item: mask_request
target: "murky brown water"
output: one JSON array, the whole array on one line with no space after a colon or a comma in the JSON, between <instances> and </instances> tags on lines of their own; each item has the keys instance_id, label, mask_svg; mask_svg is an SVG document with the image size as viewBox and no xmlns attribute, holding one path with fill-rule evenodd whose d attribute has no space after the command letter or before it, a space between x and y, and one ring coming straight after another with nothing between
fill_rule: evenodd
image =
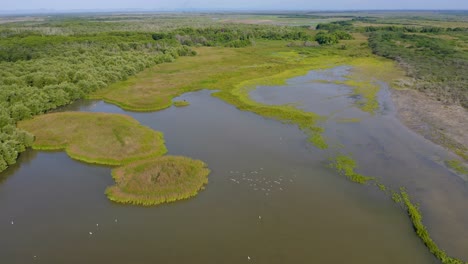
<instances>
[{"instance_id":1,"label":"murky brown water","mask_svg":"<svg viewBox=\"0 0 468 264\"><path fill-rule=\"evenodd\" d=\"M184 155L204 160L212 170L207 188L193 199L155 207L122 206L108 201L104 194L105 187L113 184L108 167L89 165L72 160L62 152L43 152L29 151L22 155L18 163L0 176L0 263L273 263L438 263L415 235L408 217L394 203L374 188L352 183L326 167L327 151L319 151L309 145L306 136L297 128L241 111L213 97L206 90L181 96L192 104L184 108L171 108L155 113L131 113L101 102L79 102L63 110L123 113L129 114L144 124L164 133L169 154ZM343 95L350 90L344 86L334 90L312 82L313 75L292 79L284 98L285 88L261 87L251 95L264 103L283 103L278 98L291 102L303 101L303 109L314 110L314 104L328 99L337 104L335 108L326 103L320 107L322 115L340 108L335 117L359 115L366 118L360 123L337 124L332 117L325 125L330 142L343 143L346 151L354 153L363 173L382 178L387 185L407 187L414 199L420 202L429 227L435 239L451 253L463 256L463 248L466 244L463 233L467 231L458 221L465 219L467 192L465 182L434 161L434 157L443 158L444 152L403 128L387 112L370 117L351 106L353 99ZM452 214L444 215L443 210ZM457 212L464 207L465 212Z\"/></svg>"}]
</instances>

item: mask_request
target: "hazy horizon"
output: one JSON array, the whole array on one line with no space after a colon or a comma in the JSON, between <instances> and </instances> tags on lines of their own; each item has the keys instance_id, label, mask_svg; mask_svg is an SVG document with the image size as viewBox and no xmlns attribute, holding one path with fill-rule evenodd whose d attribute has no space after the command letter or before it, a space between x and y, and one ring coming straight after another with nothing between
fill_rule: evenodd
<instances>
[{"instance_id":1,"label":"hazy horizon","mask_svg":"<svg viewBox=\"0 0 468 264\"><path fill-rule=\"evenodd\" d=\"M94 1L89 0L75 1L68 1L47 0L38 2L33 0L19 0L5 3L0 7L0 11L33 11L31 10L60 11L89 10L121 10L130 9L152 11L187 10L260 10L264 11L275 10L317 11L374 10L468 10L468 1L460 0L448 0L443 2L438 0L394 0L390 2L386 0L330 0L325 3L316 1L296 0L291 0L287 2L278 0L259 0L255 1L243 0L224 2L212 0L161 0L155 1L133 0L116 0L112 1L108 0Z\"/></svg>"}]
</instances>

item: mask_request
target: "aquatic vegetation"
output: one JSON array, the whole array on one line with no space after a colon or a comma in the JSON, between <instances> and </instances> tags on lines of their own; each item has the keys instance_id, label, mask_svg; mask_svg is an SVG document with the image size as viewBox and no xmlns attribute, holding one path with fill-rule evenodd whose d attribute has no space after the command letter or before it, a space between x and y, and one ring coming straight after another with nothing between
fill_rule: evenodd
<instances>
[{"instance_id":1,"label":"aquatic vegetation","mask_svg":"<svg viewBox=\"0 0 468 264\"><path fill-rule=\"evenodd\" d=\"M112 175L117 184L107 188L106 193L107 197L114 202L149 206L189 198L196 195L208 181L207 175L211 172L202 161L190 159L186 157L170 156L165 156L153 159L148 159L131 163L112 170Z\"/></svg>"},{"instance_id":2,"label":"aquatic vegetation","mask_svg":"<svg viewBox=\"0 0 468 264\"><path fill-rule=\"evenodd\" d=\"M191 104L187 101L183 100L184 101L175 101L174 100L173 105L177 107L183 107L188 106Z\"/></svg>"},{"instance_id":3,"label":"aquatic vegetation","mask_svg":"<svg viewBox=\"0 0 468 264\"><path fill-rule=\"evenodd\" d=\"M284 85L288 79L307 74L310 70L325 69L343 65L349 65L353 67L348 85L356 85L355 92L362 94L365 99L360 107L366 111L371 112L378 108L376 94L380 87L363 84L373 83L375 79L390 82L396 77L401 77L402 72L398 71L394 63L390 60L382 59L372 55L369 48L360 44L367 40L357 35L355 39L344 41L351 47L345 51L332 46L320 48L308 47L288 47L286 41L257 41L254 46L239 48L196 47L197 56L191 57L181 57L175 62L158 65L143 72L123 82L117 83L94 93L91 98L102 99L107 102L115 104L127 110L138 111L155 111L169 107L173 98L187 92L208 89L219 90L212 94L244 111L248 111L289 124L295 124L309 136L309 141L315 146L325 150L328 146L322 135L323 132L318 123L326 118L313 113L303 111L289 105L273 106L260 104L250 99L249 92L259 85Z\"/></svg>"},{"instance_id":4,"label":"aquatic vegetation","mask_svg":"<svg viewBox=\"0 0 468 264\"><path fill-rule=\"evenodd\" d=\"M422 215L417 205L412 203L408 194L404 188L400 188L400 191L389 190L388 187L380 183L376 183L375 185L386 194L391 193L391 197L394 202L402 206L407 212L415 229L416 233L433 255L439 259L443 264L466 264L466 263L458 259L448 256L445 251L439 248L435 242L432 239L427 229L422 222ZM374 178L364 176L355 172L357 165L355 161L351 157L343 155L339 155L332 159L331 167L336 169L340 173L348 177L351 181L363 184L370 180L374 180Z\"/></svg>"},{"instance_id":5,"label":"aquatic vegetation","mask_svg":"<svg viewBox=\"0 0 468 264\"><path fill-rule=\"evenodd\" d=\"M381 191L386 192L387 191L387 187L383 184L379 183L376 183L376 185Z\"/></svg>"},{"instance_id":6,"label":"aquatic vegetation","mask_svg":"<svg viewBox=\"0 0 468 264\"><path fill-rule=\"evenodd\" d=\"M354 88L354 95L358 95L362 97L362 98L358 100L356 104L362 111L367 112L373 114L379 109L379 103L377 99L377 94L380 90L379 85L366 81L362 81L348 80L341 83L350 86Z\"/></svg>"},{"instance_id":7,"label":"aquatic vegetation","mask_svg":"<svg viewBox=\"0 0 468 264\"><path fill-rule=\"evenodd\" d=\"M337 172L345 176L352 181L357 183L364 184L371 180L374 180L374 178L365 176L356 172L357 165L356 161L349 156L343 155L341 154L331 159L330 167L331 167L337 170Z\"/></svg>"},{"instance_id":8,"label":"aquatic vegetation","mask_svg":"<svg viewBox=\"0 0 468 264\"><path fill-rule=\"evenodd\" d=\"M401 204L402 200L402 197L400 193L398 192L392 191L392 199L395 203L400 204Z\"/></svg>"},{"instance_id":9,"label":"aquatic vegetation","mask_svg":"<svg viewBox=\"0 0 468 264\"><path fill-rule=\"evenodd\" d=\"M54 113L38 116L32 119L19 122L18 127L27 131L35 135L35 140L32 147L39 150L59 150L64 149L71 158L89 163L94 163L110 165L120 165L133 161L153 157L157 157L162 155L167 152L162 133L153 130L147 127L141 125L131 117L117 114L97 113L65 112L61 113Z\"/></svg>"},{"instance_id":10,"label":"aquatic vegetation","mask_svg":"<svg viewBox=\"0 0 468 264\"><path fill-rule=\"evenodd\" d=\"M422 216L418 207L418 206L412 203L409 196L403 187L400 191L401 199L406 209L414 227L417 234L425 244L432 254L438 258L442 263L447 264L464 264L464 262L458 259L453 258L447 255L446 252L439 248L435 242L433 241L428 232L422 221Z\"/></svg>"},{"instance_id":11,"label":"aquatic vegetation","mask_svg":"<svg viewBox=\"0 0 468 264\"><path fill-rule=\"evenodd\" d=\"M461 161L455 159L453 160L449 160L445 161L445 163L448 167L452 169L458 173L462 175L467 175L468 177L468 167L464 165Z\"/></svg>"}]
</instances>

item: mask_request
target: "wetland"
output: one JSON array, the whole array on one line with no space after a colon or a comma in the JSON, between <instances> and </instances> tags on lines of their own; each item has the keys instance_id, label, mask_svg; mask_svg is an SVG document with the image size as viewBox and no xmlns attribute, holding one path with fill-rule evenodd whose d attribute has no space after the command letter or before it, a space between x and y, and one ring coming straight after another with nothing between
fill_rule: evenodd
<instances>
[{"instance_id":1,"label":"wetland","mask_svg":"<svg viewBox=\"0 0 468 264\"><path fill-rule=\"evenodd\" d=\"M0 103L0 231L0 254L6 263L266 263L464 263L468 258L468 170L463 142L463 122L450 131L426 134L408 124L408 118L402 118L402 98L412 82L416 87L429 79L426 67L419 80L410 72L412 65L425 60L406 52L402 59L381 54L389 44L381 31L373 33L375 24L360 24L361 18L332 17L313 21L332 22L316 26L318 33L308 26L297 27L296 23L316 24L305 17L246 16L228 17L215 23L210 15L196 17L171 15L153 18L144 16L111 27L100 21L93 30L89 18L76 18L49 37L50 42L43 46L41 35L57 25L47 19L6 23L0 31L5 48L0 50L0 98L6 99ZM454 103L458 97L436 88L441 83L431 83L427 92L413 90L419 97L444 96L434 104ZM448 27L442 32L462 42L458 29ZM464 103L460 83L446 92L461 94L460 103ZM430 42L433 49L446 51L445 42ZM459 113L458 120L464 120L464 105L454 105ZM19 23L42 23L32 30ZM54 74L43 71L52 65L58 69ZM35 32L25 38L21 32ZM113 21L113 16L98 18ZM322 45L311 45L313 39ZM408 41L418 40L415 34ZM36 47L29 50L17 47Z\"/></svg>"}]
</instances>

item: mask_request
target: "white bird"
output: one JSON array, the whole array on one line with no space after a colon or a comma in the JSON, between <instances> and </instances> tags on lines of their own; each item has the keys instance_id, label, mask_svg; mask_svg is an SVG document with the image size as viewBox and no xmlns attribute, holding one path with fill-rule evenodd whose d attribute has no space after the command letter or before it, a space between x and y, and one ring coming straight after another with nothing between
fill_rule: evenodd
<instances>
[{"instance_id":1,"label":"white bird","mask_svg":"<svg viewBox=\"0 0 468 264\"><path fill-rule=\"evenodd\" d=\"M94 233L90 232L89 231L89 235L92 235Z\"/></svg>"},{"instance_id":2,"label":"white bird","mask_svg":"<svg viewBox=\"0 0 468 264\"><path fill-rule=\"evenodd\" d=\"M248 258L248 260L252 259L249 257L251 256L246 257Z\"/></svg>"},{"instance_id":3,"label":"white bird","mask_svg":"<svg viewBox=\"0 0 468 264\"><path fill-rule=\"evenodd\" d=\"M115 220L116 224L118 221L116 218Z\"/></svg>"},{"instance_id":4,"label":"white bird","mask_svg":"<svg viewBox=\"0 0 468 264\"><path fill-rule=\"evenodd\" d=\"M100 224L96 224L97 228L99 225Z\"/></svg>"},{"instance_id":5,"label":"white bird","mask_svg":"<svg viewBox=\"0 0 468 264\"><path fill-rule=\"evenodd\" d=\"M259 216L259 219L261 219L261 216Z\"/></svg>"},{"instance_id":6,"label":"white bird","mask_svg":"<svg viewBox=\"0 0 468 264\"><path fill-rule=\"evenodd\" d=\"M14 223L12 220L11 222L12 226Z\"/></svg>"}]
</instances>

